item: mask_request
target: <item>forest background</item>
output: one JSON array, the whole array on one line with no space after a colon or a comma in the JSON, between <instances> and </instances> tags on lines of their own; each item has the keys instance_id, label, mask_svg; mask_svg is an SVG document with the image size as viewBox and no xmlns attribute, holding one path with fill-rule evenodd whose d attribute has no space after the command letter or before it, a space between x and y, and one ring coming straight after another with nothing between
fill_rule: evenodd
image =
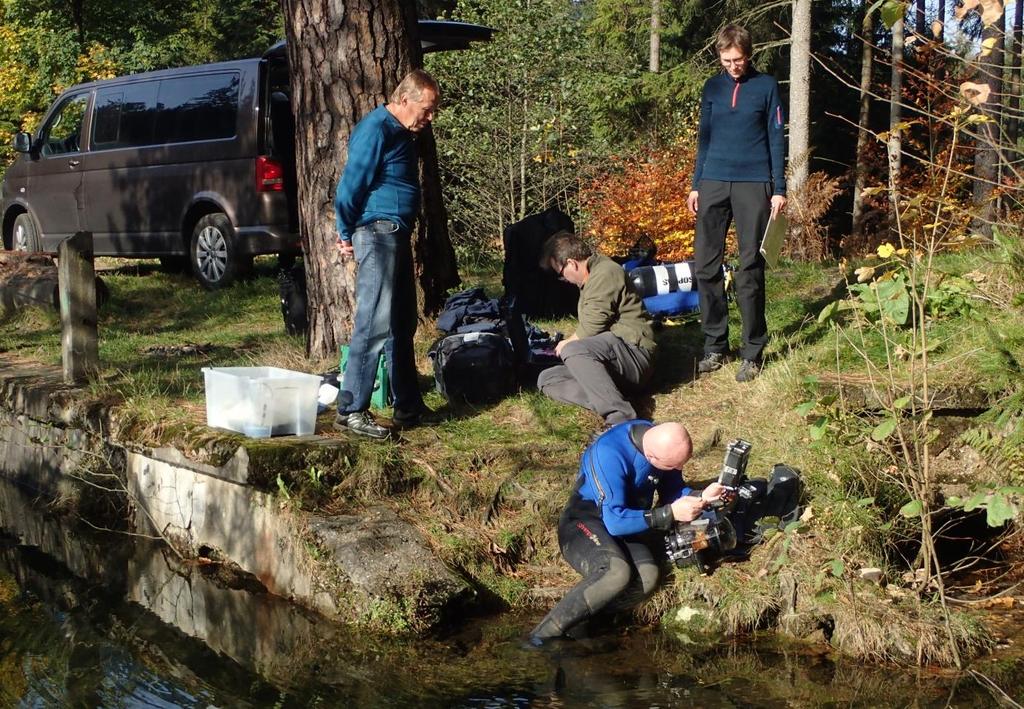
<instances>
[{"instance_id":1,"label":"forest background","mask_svg":"<svg viewBox=\"0 0 1024 709\"><path fill-rule=\"evenodd\" d=\"M463 267L500 260L503 227L548 206L561 206L608 252L619 255L644 235L654 238L665 261L689 257L694 223L685 206L694 155L699 95L704 80L718 70L712 38L725 22L743 22L756 38L755 67L779 78L789 110L792 236L789 255L812 260L857 256L891 239L901 192L929 207L950 175L954 182L942 190L944 230L957 239L991 235L991 226L1013 219L1018 195L1021 3L928 1L755 2L751 0L528 0L419 1L420 18L443 17L485 24L498 30L493 41L468 52L428 55L426 62L444 86L444 105L435 127L451 239ZM74 83L156 69L258 55L285 34L281 10L273 0L174 0L167 2L2 0L0 12L0 134L32 131L56 94ZM906 212L904 204L902 229L924 228L933 221L929 209ZM8 141L0 149L0 173L16 157Z\"/></svg>"}]
</instances>

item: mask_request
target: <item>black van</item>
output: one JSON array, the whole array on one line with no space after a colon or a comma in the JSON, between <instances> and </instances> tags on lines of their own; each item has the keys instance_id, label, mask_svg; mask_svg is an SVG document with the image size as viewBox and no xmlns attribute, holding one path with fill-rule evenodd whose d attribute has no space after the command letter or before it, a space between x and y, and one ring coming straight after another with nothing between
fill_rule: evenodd
<instances>
[{"instance_id":1,"label":"black van","mask_svg":"<svg viewBox=\"0 0 1024 709\"><path fill-rule=\"evenodd\" d=\"M4 248L55 253L61 241L79 230L92 231L95 255L158 258L170 267L189 264L203 287L222 288L250 269L254 255L276 253L288 256L300 254L294 144L287 62L282 41L262 57L151 72L73 86L59 96L44 117L35 136L19 132L13 144L23 156L8 169L2 185L2 235ZM419 21L421 42L424 52L467 48L472 41L491 39L490 28L457 22Z\"/></svg>"}]
</instances>

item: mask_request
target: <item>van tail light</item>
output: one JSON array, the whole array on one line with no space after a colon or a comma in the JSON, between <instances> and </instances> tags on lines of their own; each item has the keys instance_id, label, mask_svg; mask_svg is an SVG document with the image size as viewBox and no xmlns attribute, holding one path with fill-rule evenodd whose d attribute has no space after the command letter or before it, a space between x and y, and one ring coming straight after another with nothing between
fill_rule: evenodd
<instances>
[{"instance_id":1,"label":"van tail light","mask_svg":"<svg viewBox=\"0 0 1024 709\"><path fill-rule=\"evenodd\" d=\"M284 191L284 171L281 163L271 158L264 156L256 157L256 191L263 192Z\"/></svg>"}]
</instances>

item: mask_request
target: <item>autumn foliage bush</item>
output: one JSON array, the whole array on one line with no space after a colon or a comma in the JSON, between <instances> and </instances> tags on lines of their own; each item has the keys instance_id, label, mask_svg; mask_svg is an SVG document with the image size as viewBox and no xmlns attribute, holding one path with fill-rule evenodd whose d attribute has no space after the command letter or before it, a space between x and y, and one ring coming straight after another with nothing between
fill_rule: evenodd
<instances>
[{"instance_id":1,"label":"autumn foliage bush","mask_svg":"<svg viewBox=\"0 0 1024 709\"><path fill-rule=\"evenodd\" d=\"M657 258L666 263L692 259L695 228L695 219L686 206L695 160L695 140L676 142L667 147L648 150L634 156L614 160L611 168L584 186L580 193L580 206L585 220L584 235L593 241L601 251L612 256L623 256L641 239L648 237L657 245Z\"/></svg>"}]
</instances>

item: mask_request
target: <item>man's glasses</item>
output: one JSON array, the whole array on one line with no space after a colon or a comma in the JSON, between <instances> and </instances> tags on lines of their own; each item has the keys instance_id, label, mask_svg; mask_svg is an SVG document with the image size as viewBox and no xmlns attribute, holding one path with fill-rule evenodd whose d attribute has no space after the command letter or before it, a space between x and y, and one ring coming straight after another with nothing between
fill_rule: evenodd
<instances>
[{"instance_id":1,"label":"man's glasses","mask_svg":"<svg viewBox=\"0 0 1024 709\"><path fill-rule=\"evenodd\" d=\"M564 271L568 265L569 261L567 260L557 271L558 278L563 281L566 280L564 276Z\"/></svg>"}]
</instances>

